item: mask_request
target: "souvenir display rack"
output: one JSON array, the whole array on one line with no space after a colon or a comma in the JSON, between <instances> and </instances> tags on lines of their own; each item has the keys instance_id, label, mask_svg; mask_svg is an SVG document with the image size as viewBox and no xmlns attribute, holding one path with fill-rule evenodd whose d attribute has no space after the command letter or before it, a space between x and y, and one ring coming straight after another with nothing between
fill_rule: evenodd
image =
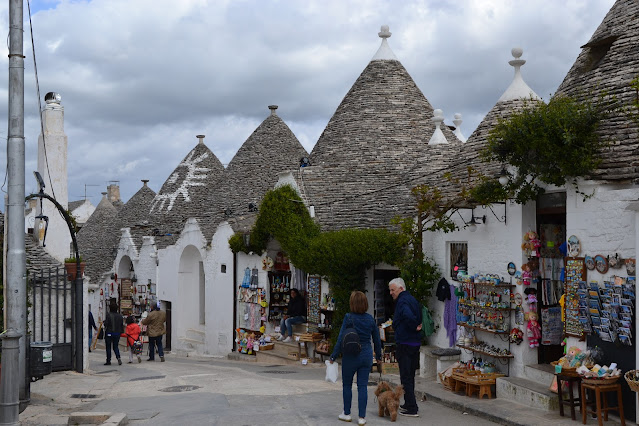
<instances>
[{"instance_id":1,"label":"souvenir display rack","mask_svg":"<svg viewBox=\"0 0 639 426\"><path fill-rule=\"evenodd\" d=\"M290 299L290 293L291 271L283 270L268 271L269 291L269 304L270 308L268 317L269 321L281 321L282 315L286 315L287 311L288 303Z\"/></svg>"},{"instance_id":2,"label":"souvenir display rack","mask_svg":"<svg viewBox=\"0 0 639 426\"><path fill-rule=\"evenodd\" d=\"M240 320L239 324L242 329L255 332L258 336L263 333L266 311L266 305L265 300L266 292L264 288L260 288L252 289L239 286L238 291L239 310Z\"/></svg>"},{"instance_id":3,"label":"souvenir display rack","mask_svg":"<svg viewBox=\"0 0 639 426\"><path fill-rule=\"evenodd\" d=\"M476 353L491 357L508 366L509 371L509 360L514 357L510 351L510 343L508 337L510 333L510 313L515 309L511 306L515 298L512 289L516 286L505 282L496 275L476 275L474 276L464 276L460 277L464 294L458 301L460 313L457 324L466 328L496 335L502 340L508 342L508 348L506 349L489 346L485 343L475 340L475 343L466 342L455 345L469 352Z\"/></svg>"},{"instance_id":4,"label":"souvenir display rack","mask_svg":"<svg viewBox=\"0 0 639 426\"><path fill-rule=\"evenodd\" d=\"M321 320L321 277L317 276L309 276L307 280L307 323L309 324L309 332L318 331L322 325Z\"/></svg>"},{"instance_id":5,"label":"souvenir display rack","mask_svg":"<svg viewBox=\"0 0 639 426\"><path fill-rule=\"evenodd\" d=\"M576 337L580 339L584 337L584 332L583 327L579 319L579 295L578 291L580 286L584 286L587 278L586 273L586 265L583 257L567 257L565 260L565 285L564 289L565 293L565 323L564 327L566 336Z\"/></svg>"}]
</instances>

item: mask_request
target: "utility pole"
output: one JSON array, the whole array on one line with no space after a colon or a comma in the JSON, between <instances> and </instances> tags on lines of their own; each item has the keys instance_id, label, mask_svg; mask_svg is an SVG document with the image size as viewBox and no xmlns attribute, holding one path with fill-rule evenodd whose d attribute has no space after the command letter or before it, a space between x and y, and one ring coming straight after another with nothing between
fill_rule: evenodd
<instances>
[{"instance_id":1,"label":"utility pole","mask_svg":"<svg viewBox=\"0 0 639 426\"><path fill-rule=\"evenodd\" d=\"M2 335L3 342L2 351L3 370L0 381L1 392L0 401L0 425L19 425L19 405L21 397L26 399L26 336L26 259L24 233L25 158L24 121L24 67L23 44L23 0L9 0L9 73L7 166L8 179L7 227L5 234L7 240L5 305L7 322L5 331Z\"/></svg>"}]
</instances>

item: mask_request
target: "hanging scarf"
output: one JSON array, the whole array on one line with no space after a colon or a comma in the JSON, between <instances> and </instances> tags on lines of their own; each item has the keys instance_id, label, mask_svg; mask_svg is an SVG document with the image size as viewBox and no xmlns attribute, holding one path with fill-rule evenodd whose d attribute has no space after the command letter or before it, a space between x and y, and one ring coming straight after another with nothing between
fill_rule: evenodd
<instances>
[{"instance_id":1,"label":"hanging scarf","mask_svg":"<svg viewBox=\"0 0 639 426\"><path fill-rule=\"evenodd\" d=\"M444 326L447 331L447 335L449 338L449 346L454 348L457 337L457 323L456 316L458 309L457 297L455 293L455 286L451 285L449 290L450 294L450 299L445 300L444 315Z\"/></svg>"}]
</instances>

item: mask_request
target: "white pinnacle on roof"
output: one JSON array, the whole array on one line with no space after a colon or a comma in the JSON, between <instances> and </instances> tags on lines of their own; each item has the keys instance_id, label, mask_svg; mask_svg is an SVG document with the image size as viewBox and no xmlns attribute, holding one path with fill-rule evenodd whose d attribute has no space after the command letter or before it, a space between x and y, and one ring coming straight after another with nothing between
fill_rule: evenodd
<instances>
[{"instance_id":1,"label":"white pinnacle on roof","mask_svg":"<svg viewBox=\"0 0 639 426\"><path fill-rule=\"evenodd\" d=\"M378 60L398 60L388 44L387 39L393 34L389 31L389 27L386 25L381 26L381 30L378 34L379 37L383 39L381 45L371 61Z\"/></svg>"},{"instance_id":2,"label":"white pinnacle on roof","mask_svg":"<svg viewBox=\"0 0 639 426\"><path fill-rule=\"evenodd\" d=\"M462 122L462 116L459 112L454 115L454 119L453 122L455 126L454 135L463 143L467 142L467 138L463 135L461 131L460 126Z\"/></svg>"},{"instance_id":3,"label":"white pinnacle on roof","mask_svg":"<svg viewBox=\"0 0 639 426\"><path fill-rule=\"evenodd\" d=\"M515 74L513 80L510 85L498 100L500 102L521 99L529 99L542 100L522 79L520 68L527 62L521 58L523 51L521 48L512 48L511 53L515 59L509 61L509 64L515 68Z\"/></svg>"},{"instance_id":4,"label":"white pinnacle on roof","mask_svg":"<svg viewBox=\"0 0 639 426\"><path fill-rule=\"evenodd\" d=\"M435 124L435 130L428 144L431 145L448 144L448 142L440 127L442 122L444 121L443 111L440 109L434 109L434 115L431 119Z\"/></svg>"}]
</instances>

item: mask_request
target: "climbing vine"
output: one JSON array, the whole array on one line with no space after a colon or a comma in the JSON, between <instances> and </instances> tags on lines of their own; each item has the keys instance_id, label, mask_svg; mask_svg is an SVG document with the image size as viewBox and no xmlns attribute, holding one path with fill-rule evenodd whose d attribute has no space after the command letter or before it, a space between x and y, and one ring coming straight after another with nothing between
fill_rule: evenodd
<instances>
[{"instance_id":1,"label":"climbing vine","mask_svg":"<svg viewBox=\"0 0 639 426\"><path fill-rule=\"evenodd\" d=\"M249 245L245 243L243 234L237 233L230 238L229 244L234 253L238 251L260 253L265 251L269 239L273 238L277 240L293 264L310 274L324 276L331 284L331 289L336 301L336 310L334 314L334 324L341 324L341 320L348 309L350 292L354 290L365 290L365 271L375 264L382 263L395 264L406 255L407 235L385 229L346 229L335 231L321 232L318 225L314 222L296 191L290 186L282 186L268 192L261 203L257 220L250 234Z\"/></svg>"},{"instance_id":2,"label":"climbing vine","mask_svg":"<svg viewBox=\"0 0 639 426\"><path fill-rule=\"evenodd\" d=\"M487 146L481 153L483 161L494 161L514 166L516 170L503 190L496 187L494 179L485 179L473 191L474 197L483 204L509 198L522 204L535 199L544 191L543 185L551 185L562 186L569 182L577 187L576 178L589 176L601 162L600 151L607 146L607 142L597 133L601 122L616 109L616 99L603 96L590 100L579 101L567 96L555 96L548 104L531 101L525 104L522 110L514 113L507 120L501 120L490 132Z\"/></svg>"}]
</instances>

